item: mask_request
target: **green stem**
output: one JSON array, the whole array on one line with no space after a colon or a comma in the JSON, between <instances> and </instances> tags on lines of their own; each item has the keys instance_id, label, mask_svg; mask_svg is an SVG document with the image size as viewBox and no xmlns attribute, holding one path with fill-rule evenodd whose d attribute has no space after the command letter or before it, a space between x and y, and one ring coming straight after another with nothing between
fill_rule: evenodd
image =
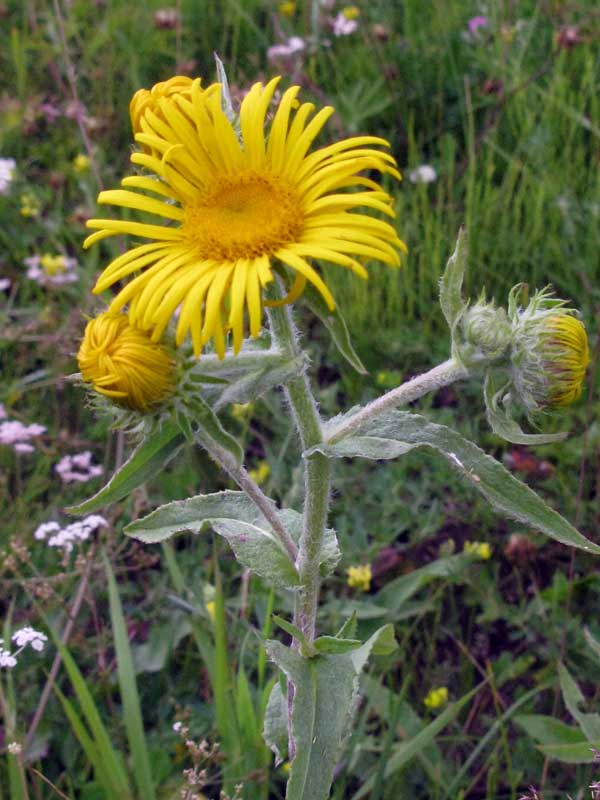
<instances>
[{"instance_id":1,"label":"green stem","mask_svg":"<svg viewBox=\"0 0 600 800\"><path fill-rule=\"evenodd\" d=\"M330 427L327 432L327 442L333 444L357 430L361 425L394 408L411 402L430 392L452 383L469 375L469 370L452 358L433 368L427 372L408 381L371 402L351 416L345 418L334 427Z\"/></svg>"},{"instance_id":2,"label":"green stem","mask_svg":"<svg viewBox=\"0 0 600 800\"><path fill-rule=\"evenodd\" d=\"M258 485L251 479L246 469L242 466L238 466L231 454L221 447L208 435L204 435L201 439L202 445L220 468L231 477L234 482L247 494L270 524L274 533L278 538L293 562L297 560L298 550L293 540L278 517L275 505L262 491Z\"/></svg>"},{"instance_id":3,"label":"green stem","mask_svg":"<svg viewBox=\"0 0 600 800\"><path fill-rule=\"evenodd\" d=\"M310 643L314 638L320 583L320 560L328 509L331 478L331 464L328 458L319 453L315 453L305 458L305 491L303 527L299 545L297 564L300 580L300 585L296 595L294 621ZM321 424L316 405L306 374L302 374L286 384L285 389L304 452L323 441ZM273 341L281 352L292 358L300 354L289 307L274 307L268 310Z\"/></svg>"}]
</instances>

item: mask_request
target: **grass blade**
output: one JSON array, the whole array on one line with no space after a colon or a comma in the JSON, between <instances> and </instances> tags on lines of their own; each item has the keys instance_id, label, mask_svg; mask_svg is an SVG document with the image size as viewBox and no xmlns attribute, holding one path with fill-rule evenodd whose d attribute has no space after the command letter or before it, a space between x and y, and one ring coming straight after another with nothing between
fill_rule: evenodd
<instances>
[{"instance_id":1,"label":"grass blade","mask_svg":"<svg viewBox=\"0 0 600 800\"><path fill-rule=\"evenodd\" d=\"M139 794L145 800L155 800L155 792L151 773L150 760L147 748L131 650L121 603L115 578L110 563L103 552L103 559L107 577L111 620L117 659L117 668L119 684L124 713L124 718L129 746L132 757L134 775Z\"/></svg>"}]
</instances>

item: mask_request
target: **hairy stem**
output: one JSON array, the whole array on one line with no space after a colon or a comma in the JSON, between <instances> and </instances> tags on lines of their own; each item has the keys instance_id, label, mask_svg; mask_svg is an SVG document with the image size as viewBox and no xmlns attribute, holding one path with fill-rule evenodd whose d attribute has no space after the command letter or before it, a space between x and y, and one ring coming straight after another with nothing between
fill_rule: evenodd
<instances>
[{"instance_id":1,"label":"hairy stem","mask_svg":"<svg viewBox=\"0 0 600 800\"><path fill-rule=\"evenodd\" d=\"M305 459L305 493L303 527L296 564L300 578L300 585L296 597L294 621L310 643L314 638L320 583L320 558L327 516L331 478L331 466L328 458L319 453L315 453ZM307 450L323 441L320 419L307 376L303 373L285 385L286 394L291 407L303 450ZM279 350L294 358L301 353L297 343L289 308L284 306L269 309L272 337Z\"/></svg>"},{"instance_id":2,"label":"hairy stem","mask_svg":"<svg viewBox=\"0 0 600 800\"><path fill-rule=\"evenodd\" d=\"M297 559L298 551L296 545L278 517L275 505L262 491L258 485L252 480L244 467L239 467L231 455L208 436L202 436L202 444L212 458L223 471L227 473L238 486L247 494L270 524L273 531L294 563Z\"/></svg>"},{"instance_id":3,"label":"hairy stem","mask_svg":"<svg viewBox=\"0 0 600 800\"><path fill-rule=\"evenodd\" d=\"M331 426L327 432L327 442L333 444L357 430L361 425L394 408L411 402L430 392L452 383L469 375L468 370L454 359L450 359L424 373L406 382L371 402L351 416L345 418L335 426Z\"/></svg>"}]
</instances>

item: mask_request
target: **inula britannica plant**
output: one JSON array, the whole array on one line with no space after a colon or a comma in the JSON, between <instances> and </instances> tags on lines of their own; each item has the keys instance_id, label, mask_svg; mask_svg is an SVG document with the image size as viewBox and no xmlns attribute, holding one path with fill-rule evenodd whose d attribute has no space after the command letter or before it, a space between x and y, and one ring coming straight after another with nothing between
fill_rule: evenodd
<instances>
[{"instance_id":1,"label":"inula britannica plant","mask_svg":"<svg viewBox=\"0 0 600 800\"><path fill-rule=\"evenodd\" d=\"M467 262L466 232L461 231L440 285L440 303L450 331L449 359L368 403L326 420L321 415L302 335L295 327L294 306L301 303L325 324L342 354L357 371L364 371L321 266L326 262L366 280L372 259L397 268L406 249L388 188L401 178L386 140L364 134L319 147L314 143L334 111L302 100L298 85L281 91L279 78L252 86L238 109L232 105L224 72L219 64L220 82L205 86L199 78L176 77L134 95L130 110L136 148L130 159L136 169L118 188L101 192L97 202L130 211L90 221L87 248L115 235L129 235L128 247L103 270L93 292L115 291L107 308L88 322L78 355L81 379L97 397L94 402L139 437L135 451L104 489L72 512L89 513L118 500L160 471L185 447L201 446L239 488L176 500L127 525L124 533L150 545L186 531L200 534L209 529L226 540L241 566L275 587L275 599L293 598L293 616L273 616L283 635L263 642L268 656L278 670L264 713L264 737L277 758L290 761L287 800L326 800L361 696L359 677L370 656L391 653L397 646L392 625L385 625L364 638L354 615L338 631L322 629L318 619L320 587L336 569L341 555L335 531L327 525L332 489L347 457L386 461L416 450L444 458L495 510L562 543L598 554L600 549L494 459L450 427L434 423L405 405L443 386L468 380L480 382L489 422L495 432L509 441L541 443L564 436L523 429L543 425L545 413L579 398L589 358L585 328L575 312L545 287L528 298L525 286L514 287L505 310L482 297L474 304L463 298L462 285ZM244 465L244 451L218 414L229 405L249 403L272 390L283 390L290 409L304 478L302 508L284 508L268 497ZM347 571L348 583L359 591L369 590L371 566L360 565ZM478 542L464 551L472 558L490 558L489 544ZM427 702L431 708L447 704L446 688Z\"/></svg>"}]
</instances>

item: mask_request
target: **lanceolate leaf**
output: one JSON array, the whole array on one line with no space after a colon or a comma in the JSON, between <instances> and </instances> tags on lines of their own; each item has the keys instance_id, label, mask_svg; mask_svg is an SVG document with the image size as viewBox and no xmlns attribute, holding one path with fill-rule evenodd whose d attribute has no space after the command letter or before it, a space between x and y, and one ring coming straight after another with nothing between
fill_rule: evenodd
<instances>
[{"instance_id":1,"label":"lanceolate leaf","mask_svg":"<svg viewBox=\"0 0 600 800\"><path fill-rule=\"evenodd\" d=\"M453 337L456 326L466 305L462 298L462 286L467 266L467 238L465 230L460 228L454 252L448 261L446 268L440 282L440 305Z\"/></svg>"},{"instance_id":2,"label":"lanceolate leaf","mask_svg":"<svg viewBox=\"0 0 600 800\"><path fill-rule=\"evenodd\" d=\"M269 657L275 661L295 687L291 722L296 751L291 767L286 796L287 800L328 800L335 765L339 756L357 682L356 672L349 655L321 655L307 659L276 641L267 641L266 646Z\"/></svg>"},{"instance_id":3,"label":"lanceolate leaf","mask_svg":"<svg viewBox=\"0 0 600 800\"><path fill-rule=\"evenodd\" d=\"M311 286L307 285L303 293L303 300L327 328L339 352L354 369L361 374L367 374L367 371L352 345L346 323L339 310L330 311L319 293Z\"/></svg>"},{"instance_id":4,"label":"lanceolate leaf","mask_svg":"<svg viewBox=\"0 0 600 800\"><path fill-rule=\"evenodd\" d=\"M180 429L174 422L166 421L162 426L159 432L145 438L119 470L115 473L107 484L94 496L78 505L65 508L66 513L77 515L92 513L105 506L119 501L136 488L164 470L165 465L170 462L184 444L185 438Z\"/></svg>"},{"instance_id":5,"label":"lanceolate leaf","mask_svg":"<svg viewBox=\"0 0 600 800\"><path fill-rule=\"evenodd\" d=\"M557 512L550 507L532 490L513 476L500 463L455 431L445 426L430 422L422 416L398 411L394 411L363 423L355 436L350 436L333 445L320 445L315 448L326 455L341 457L362 457L370 459L387 459L402 455L413 448L430 448L444 455L450 465L468 480L470 484L484 496L496 510L521 523L533 527L550 537L564 544L574 546L591 553L600 553L600 546L588 540Z\"/></svg>"},{"instance_id":6,"label":"lanceolate leaf","mask_svg":"<svg viewBox=\"0 0 600 800\"><path fill-rule=\"evenodd\" d=\"M170 503L160 507L144 518L136 521L127 526L125 533L146 543L154 543L166 540L176 533L187 531L199 534L209 527L227 540L241 563L245 566L279 586L295 586L298 582L298 576L294 565L259 510L243 492L225 491L208 495L202 495Z\"/></svg>"},{"instance_id":7,"label":"lanceolate leaf","mask_svg":"<svg viewBox=\"0 0 600 800\"><path fill-rule=\"evenodd\" d=\"M529 714L516 716L514 720L531 738L538 742L538 748L541 752L550 757L566 763L590 763L593 759L593 753L588 739L579 729L568 725L550 716ZM600 747L600 742L595 742L596 747Z\"/></svg>"},{"instance_id":8,"label":"lanceolate leaf","mask_svg":"<svg viewBox=\"0 0 600 800\"><path fill-rule=\"evenodd\" d=\"M283 760L287 752L288 742L288 727L287 700L283 695L280 683L276 681L271 690L265 711L263 735L265 742L275 755L275 766L278 766Z\"/></svg>"}]
</instances>

